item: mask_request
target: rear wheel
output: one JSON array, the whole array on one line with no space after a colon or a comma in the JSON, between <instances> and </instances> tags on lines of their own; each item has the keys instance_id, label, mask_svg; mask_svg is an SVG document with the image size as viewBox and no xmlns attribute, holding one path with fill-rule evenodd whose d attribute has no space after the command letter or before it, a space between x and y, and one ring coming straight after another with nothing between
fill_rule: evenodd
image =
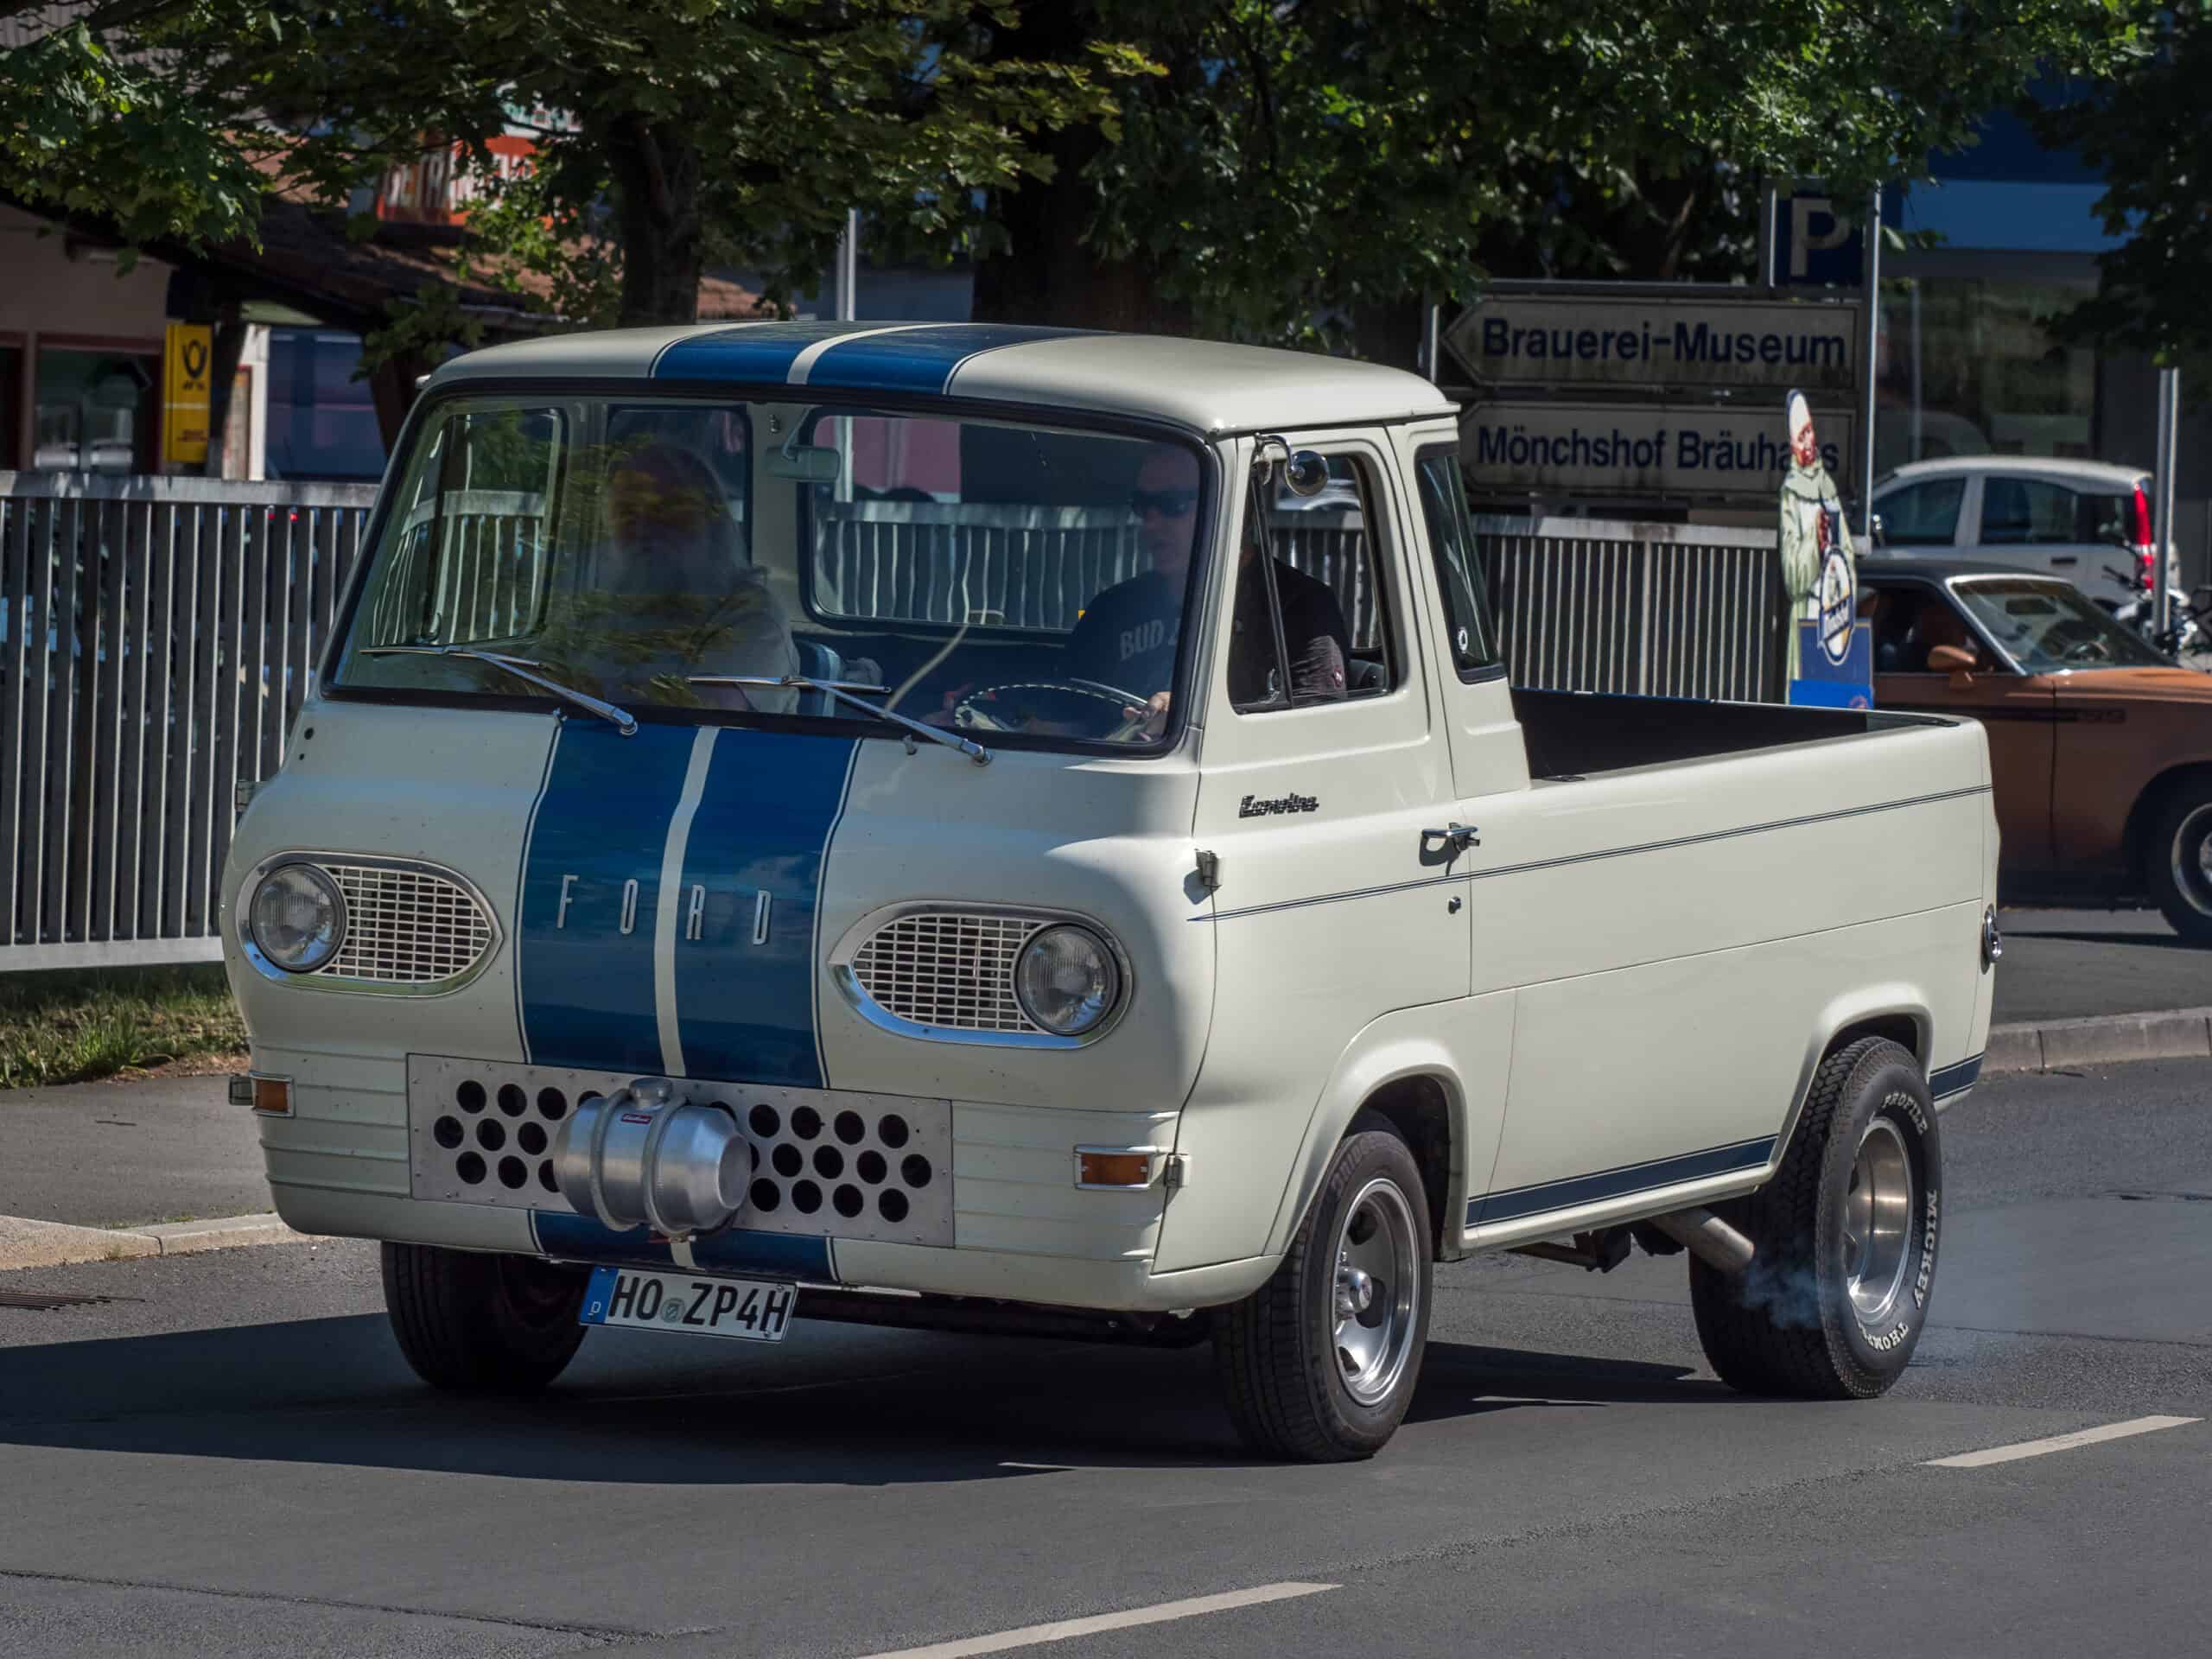
<instances>
[{"instance_id":1,"label":"rear wheel","mask_svg":"<svg viewBox=\"0 0 2212 1659\"><path fill-rule=\"evenodd\" d=\"M1925 1078L1912 1054L1885 1039L1864 1039L1828 1055L1816 1073L1802 1119L1775 1179L1750 1198L1716 1208L1751 1238L1758 1254L1743 1274L1724 1273L1694 1257L1690 1268L1694 1310L1704 1351L1721 1379L1746 1392L1817 1398L1868 1398L1887 1390L1909 1362L1926 1319L1936 1268L1941 1179L1941 1141Z\"/></svg>"},{"instance_id":2,"label":"rear wheel","mask_svg":"<svg viewBox=\"0 0 2212 1659\"><path fill-rule=\"evenodd\" d=\"M468 1252L416 1244L387 1243L382 1244L382 1268L389 1316L402 1352L421 1379L438 1388L467 1393L522 1393L542 1388L560 1374L575 1352L585 1332L578 1319L588 1276L587 1271L561 1267L532 1257Z\"/></svg>"},{"instance_id":3,"label":"rear wheel","mask_svg":"<svg viewBox=\"0 0 2212 1659\"><path fill-rule=\"evenodd\" d=\"M1433 1252L1421 1173L1403 1140L1381 1118L1362 1117L1343 1143L1282 1263L1260 1291L1215 1316L1216 1359L1232 1418L1247 1445L1264 1454L1314 1463L1370 1457L1387 1442L1405 1414L1419 1376L1429 1315Z\"/></svg>"},{"instance_id":4,"label":"rear wheel","mask_svg":"<svg viewBox=\"0 0 2212 1659\"><path fill-rule=\"evenodd\" d=\"M2184 788L2158 817L2145 860L2152 894L2171 925L2185 941L2212 946L2212 785L2200 781Z\"/></svg>"}]
</instances>

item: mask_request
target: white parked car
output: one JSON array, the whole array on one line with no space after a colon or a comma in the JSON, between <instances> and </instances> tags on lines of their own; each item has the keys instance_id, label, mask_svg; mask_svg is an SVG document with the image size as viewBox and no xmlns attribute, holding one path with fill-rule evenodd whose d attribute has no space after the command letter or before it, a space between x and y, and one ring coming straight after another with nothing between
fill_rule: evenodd
<instances>
[{"instance_id":1,"label":"white parked car","mask_svg":"<svg viewBox=\"0 0 2212 1659\"><path fill-rule=\"evenodd\" d=\"M2112 609L2148 591L2153 550L2152 478L2139 468L2080 460L1974 454L1920 461L1902 466L1875 482L1872 505L1879 524L1874 552L1968 559L2059 575ZM2178 557L2169 545L2169 588L2179 586ZM2118 571L2129 586L2113 581L2107 571Z\"/></svg>"},{"instance_id":2,"label":"white parked car","mask_svg":"<svg viewBox=\"0 0 2212 1659\"><path fill-rule=\"evenodd\" d=\"M1255 1447L1300 1459L1366 1456L1391 1436L1420 1376L1433 1261L1508 1248L1609 1268L1632 1249L1688 1253L1699 1329L1719 1375L1748 1390L1827 1397L1879 1394L1904 1368L1928 1314L1943 1198L1938 1109L1975 1082L1990 1014L1997 846L1982 728L1937 716L1516 692L1507 684L1461 489L1454 411L1424 379L1360 363L1202 342L1002 327L768 324L570 336L476 352L440 366L410 420L315 695L238 828L225 880L226 963L253 1036L249 1077L277 1209L302 1230L380 1239L393 1327L418 1373L450 1389L524 1389L553 1379L594 1324L776 1340L796 1316L1213 1345L1234 1421ZM1335 484L1350 525L1278 524L1281 506Z\"/></svg>"}]
</instances>

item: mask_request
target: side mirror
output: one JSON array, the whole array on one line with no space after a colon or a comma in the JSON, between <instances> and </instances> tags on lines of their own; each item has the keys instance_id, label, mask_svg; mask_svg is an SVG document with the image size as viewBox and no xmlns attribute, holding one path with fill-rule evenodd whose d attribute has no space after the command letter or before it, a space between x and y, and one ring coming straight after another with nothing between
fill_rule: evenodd
<instances>
[{"instance_id":1,"label":"side mirror","mask_svg":"<svg viewBox=\"0 0 2212 1659\"><path fill-rule=\"evenodd\" d=\"M1955 683L1969 683L1978 661L1973 651L1954 645L1939 645L1930 648L1927 659L1928 671L1948 673L1955 676Z\"/></svg>"},{"instance_id":2,"label":"side mirror","mask_svg":"<svg viewBox=\"0 0 2212 1659\"><path fill-rule=\"evenodd\" d=\"M835 447L813 445L790 445L767 452L766 469L772 477L811 484L836 484L840 475L841 454Z\"/></svg>"},{"instance_id":3,"label":"side mirror","mask_svg":"<svg viewBox=\"0 0 2212 1659\"><path fill-rule=\"evenodd\" d=\"M1284 469L1285 482L1294 495L1303 498L1310 498L1320 493L1329 481L1329 471L1326 461L1319 454L1301 449L1290 455Z\"/></svg>"}]
</instances>

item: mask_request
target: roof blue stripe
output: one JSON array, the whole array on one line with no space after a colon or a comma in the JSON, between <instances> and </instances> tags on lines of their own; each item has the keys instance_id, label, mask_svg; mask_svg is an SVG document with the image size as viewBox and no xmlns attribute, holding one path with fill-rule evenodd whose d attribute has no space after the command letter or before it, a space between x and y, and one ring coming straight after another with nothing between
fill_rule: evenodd
<instances>
[{"instance_id":1,"label":"roof blue stripe","mask_svg":"<svg viewBox=\"0 0 2212 1659\"><path fill-rule=\"evenodd\" d=\"M969 359L987 352L1035 341L1065 338L1089 331L1039 326L991 324L944 324L874 335L830 347L813 360L808 377L808 386L931 394L945 392L956 371Z\"/></svg>"},{"instance_id":2,"label":"roof blue stripe","mask_svg":"<svg viewBox=\"0 0 2212 1659\"><path fill-rule=\"evenodd\" d=\"M737 327L683 340L664 349L650 371L655 378L783 383L797 357L810 346L874 326L847 321L772 322Z\"/></svg>"}]
</instances>

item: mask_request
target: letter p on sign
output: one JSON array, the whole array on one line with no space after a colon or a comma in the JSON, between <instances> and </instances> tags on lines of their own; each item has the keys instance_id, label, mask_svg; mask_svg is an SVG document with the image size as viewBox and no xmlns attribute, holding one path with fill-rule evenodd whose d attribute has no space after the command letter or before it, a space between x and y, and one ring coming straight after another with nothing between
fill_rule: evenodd
<instances>
[{"instance_id":1,"label":"letter p on sign","mask_svg":"<svg viewBox=\"0 0 2212 1659\"><path fill-rule=\"evenodd\" d=\"M1791 216L1789 274L1791 281L1802 281L1810 274L1812 254L1840 249L1851 240L1854 227L1852 221L1836 213L1832 198L1796 195L1788 201Z\"/></svg>"}]
</instances>

